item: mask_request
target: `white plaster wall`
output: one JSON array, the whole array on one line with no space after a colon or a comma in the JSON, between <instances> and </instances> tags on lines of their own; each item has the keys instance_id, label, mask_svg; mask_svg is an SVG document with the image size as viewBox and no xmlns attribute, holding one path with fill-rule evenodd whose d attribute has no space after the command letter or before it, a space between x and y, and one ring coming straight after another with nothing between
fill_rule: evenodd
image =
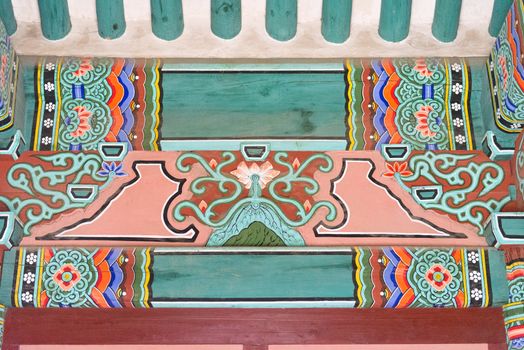
<instances>
[{"instance_id":1,"label":"white plaster wall","mask_svg":"<svg viewBox=\"0 0 524 350\"><path fill-rule=\"evenodd\" d=\"M150 4L148 0L124 0L127 29L123 36L115 40L106 40L99 37L97 30L95 0L68 0L73 30L63 39L56 41L46 40L41 33L37 0L13 0L14 11L18 24L18 29L13 38L17 52L23 55L95 56L185 58L263 59L272 58L317 58L321 59L355 57L438 56L487 56L494 41L487 33L494 0L464 0L457 39L451 43L442 43L432 37L431 30L435 0L413 0L410 34L403 42L391 43L382 40L378 34L378 28L381 0L353 0L353 11L350 37L344 44L333 44L325 41L320 32L322 0L298 0L298 25L296 37L287 42L280 42L269 37L265 30L265 0L242 0L242 29L239 35L231 40L223 40L213 35L210 29L210 0L183 0L183 6L185 26L183 34L175 41L166 41L156 38L151 30L150 15Z\"/></svg>"}]
</instances>

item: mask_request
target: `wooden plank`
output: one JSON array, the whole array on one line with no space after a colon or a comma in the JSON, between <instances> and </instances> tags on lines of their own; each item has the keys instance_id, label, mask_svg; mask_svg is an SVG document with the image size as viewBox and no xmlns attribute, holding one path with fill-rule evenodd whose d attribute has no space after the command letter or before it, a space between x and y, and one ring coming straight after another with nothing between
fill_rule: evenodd
<instances>
[{"instance_id":1,"label":"wooden plank","mask_svg":"<svg viewBox=\"0 0 524 350\"><path fill-rule=\"evenodd\" d=\"M437 0L436 4L432 26L432 33L437 39L443 42L450 42L456 39L459 23L461 10L462 0Z\"/></svg>"},{"instance_id":2,"label":"wooden plank","mask_svg":"<svg viewBox=\"0 0 524 350\"><path fill-rule=\"evenodd\" d=\"M41 27L44 37L50 40L58 40L63 38L68 34L71 29L71 24L67 0L38 0L38 3L40 14Z\"/></svg>"},{"instance_id":3,"label":"wooden plank","mask_svg":"<svg viewBox=\"0 0 524 350\"><path fill-rule=\"evenodd\" d=\"M123 0L96 0L96 7L98 30L100 36L105 39L115 39L123 35L126 29Z\"/></svg>"},{"instance_id":4,"label":"wooden plank","mask_svg":"<svg viewBox=\"0 0 524 350\"><path fill-rule=\"evenodd\" d=\"M211 31L217 36L223 39L232 39L241 31L241 0L211 0Z\"/></svg>"},{"instance_id":5,"label":"wooden plank","mask_svg":"<svg viewBox=\"0 0 524 350\"><path fill-rule=\"evenodd\" d=\"M9 35L10 35L14 34L17 28L17 24L15 19L11 0L0 0L0 19L3 23L5 27L8 34Z\"/></svg>"},{"instance_id":6,"label":"wooden plank","mask_svg":"<svg viewBox=\"0 0 524 350\"><path fill-rule=\"evenodd\" d=\"M165 40L173 40L177 38L182 34L184 27L183 9L181 0L151 0L151 10L152 32L159 38Z\"/></svg>"},{"instance_id":7,"label":"wooden plank","mask_svg":"<svg viewBox=\"0 0 524 350\"><path fill-rule=\"evenodd\" d=\"M501 308L475 309L406 309L401 310L381 309L215 309L115 309L108 310L89 309L8 309L4 333L4 349L14 349L19 344L209 344L364 344L370 343L387 344L505 344L505 335Z\"/></svg>"},{"instance_id":8,"label":"wooden plank","mask_svg":"<svg viewBox=\"0 0 524 350\"><path fill-rule=\"evenodd\" d=\"M280 41L286 41L291 39L295 36L297 28L297 0L266 0L266 32L273 38Z\"/></svg>"},{"instance_id":9,"label":"wooden plank","mask_svg":"<svg viewBox=\"0 0 524 350\"><path fill-rule=\"evenodd\" d=\"M153 271L154 279L152 288L154 292L153 301L189 300L193 301L248 300L311 300L337 298L352 300L354 296L354 286L352 274L352 256L347 254L325 254L319 255L295 254L196 254L155 255ZM201 285L205 280L205 288Z\"/></svg>"},{"instance_id":10,"label":"wooden plank","mask_svg":"<svg viewBox=\"0 0 524 350\"><path fill-rule=\"evenodd\" d=\"M163 73L163 103L161 132L163 139L191 138L266 137L345 137L345 99L344 94L345 86L343 72L326 72L283 74L279 72L232 72L219 73L177 72Z\"/></svg>"},{"instance_id":11,"label":"wooden plank","mask_svg":"<svg viewBox=\"0 0 524 350\"><path fill-rule=\"evenodd\" d=\"M350 29L352 6L352 0L324 0L322 8L321 30L323 36L327 41L335 43L342 43L347 40L350 34Z\"/></svg>"},{"instance_id":12,"label":"wooden plank","mask_svg":"<svg viewBox=\"0 0 524 350\"><path fill-rule=\"evenodd\" d=\"M489 32L491 36L497 36L501 28L505 21L508 14L509 9L510 9L514 2L513 0L494 0L493 10L492 15L489 26Z\"/></svg>"},{"instance_id":13,"label":"wooden plank","mask_svg":"<svg viewBox=\"0 0 524 350\"><path fill-rule=\"evenodd\" d=\"M382 0L379 27L379 34L385 41L398 42L406 38L409 32L411 13L411 8L412 0Z\"/></svg>"}]
</instances>

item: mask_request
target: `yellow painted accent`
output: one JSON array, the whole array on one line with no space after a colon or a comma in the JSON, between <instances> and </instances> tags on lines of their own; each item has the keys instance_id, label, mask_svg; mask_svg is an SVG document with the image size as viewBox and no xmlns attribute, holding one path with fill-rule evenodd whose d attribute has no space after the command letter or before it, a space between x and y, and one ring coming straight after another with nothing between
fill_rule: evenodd
<instances>
[{"instance_id":1,"label":"yellow painted accent","mask_svg":"<svg viewBox=\"0 0 524 350\"><path fill-rule=\"evenodd\" d=\"M19 291L21 276L21 267L20 263L16 264L17 274L16 273L15 283L15 287L14 291L16 298L14 298L14 306L17 307L21 307L19 300L20 295ZM23 261L24 255L25 250L20 248L19 253L18 262Z\"/></svg>"},{"instance_id":2,"label":"yellow painted accent","mask_svg":"<svg viewBox=\"0 0 524 350\"><path fill-rule=\"evenodd\" d=\"M446 117L448 128L448 137L450 150L453 150L454 148L452 132L450 117L448 108L447 107L449 104L449 84L445 84L445 99L444 103L446 107L445 109ZM448 82L449 80L449 70L448 65L449 61L445 59L444 64L446 77L445 81Z\"/></svg>"},{"instance_id":3,"label":"yellow painted accent","mask_svg":"<svg viewBox=\"0 0 524 350\"><path fill-rule=\"evenodd\" d=\"M481 250L481 254L482 270L483 268L482 275L483 280L484 286L483 284L484 294L484 302L483 307L489 307L490 295L488 294L489 290L488 281L489 278L488 273L486 267L486 252L485 250Z\"/></svg>"},{"instance_id":4,"label":"yellow painted accent","mask_svg":"<svg viewBox=\"0 0 524 350\"><path fill-rule=\"evenodd\" d=\"M159 106L161 105L160 98L159 77L160 75L159 70L160 64L160 60L155 60L155 75L156 79L154 83L155 92L156 98L155 103L156 113L156 120L154 128L154 135L155 133L154 139L152 143L155 151L158 151L158 139L159 137L158 130L160 123L160 117L159 119L158 115L160 112L160 107Z\"/></svg>"},{"instance_id":5,"label":"yellow painted accent","mask_svg":"<svg viewBox=\"0 0 524 350\"><path fill-rule=\"evenodd\" d=\"M465 115L466 123L465 127L468 133L468 140L469 145L468 149L470 150L474 150L473 143L473 142L471 130L472 125L470 122L469 112L467 106L463 105L463 110ZM466 67L466 62L463 58L461 62L464 68L463 71L462 69L464 76L464 94L463 99L464 101L468 101L469 93L469 78L468 71Z\"/></svg>"},{"instance_id":6,"label":"yellow painted accent","mask_svg":"<svg viewBox=\"0 0 524 350\"><path fill-rule=\"evenodd\" d=\"M54 139L53 150L58 150L59 127L61 119L61 98L60 79L60 75L62 64L62 60L57 61L57 67L55 71L55 80L56 84L55 89L55 93L57 97L56 100L56 115L55 122Z\"/></svg>"},{"instance_id":7,"label":"yellow painted accent","mask_svg":"<svg viewBox=\"0 0 524 350\"><path fill-rule=\"evenodd\" d=\"M463 276L462 280L464 288L464 307L468 307L466 306L469 305L469 298L470 296L468 292L468 286L467 281L468 281L466 273L465 267L467 264L467 258L465 249L461 249L461 256L462 276Z\"/></svg>"},{"instance_id":8,"label":"yellow painted accent","mask_svg":"<svg viewBox=\"0 0 524 350\"><path fill-rule=\"evenodd\" d=\"M516 267L524 267L524 261L517 261L515 262L510 265L508 265L506 266L506 270L508 271Z\"/></svg>"},{"instance_id":9,"label":"yellow painted accent","mask_svg":"<svg viewBox=\"0 0 524 350\"><path fill-rule=\"evenodd\" d=\"M354 138L352 134L353 127L352 122L353 115L353 111L350 104L352 100L350 94L353 88L353 84L351 79L352 69L349 59L344 62L347 70L346 79L348 85L347 92L347 106L346 106L348 113L347 117L348 119L348 135L349 141L348 150L352 150L354 146L355 142Z\"/></svg>"},{"instance_id":10,"label":"yellow painted accent","mask_svg":"<svg viewBox=\"0 0 524 350\"><path fill-rule=\"evenodd\" d=\"M145 273L144 294L144 304L143 302L144 307L148 308L150 307L147 301L149 300L149 288L146 287L148 286L150 279L150 268L151 260L150 258L151 250L149 247L146 251L146 256Z\"/></svg>"},{"instance_id":11,"label":"yellow painted accent","mask_svg":"<svg viewBox=\"0 0 524 350\"><path fill-rule=\"evenodd\" d=\"M39 307L43 306L41 304L42 282L43 282L43 277L44 257L44 250L43 248L39 250L40 258L39 265L40 263L39 273L38 277L39 277L38 281L37 296L37 306Z\"/></svg>"},{"instance_id":12,"label":"yellow painted accent","mask_svg":"<svg viewBox=\"0 0 524 350\"><path fill-rule=\"evenodd\" d=\"M41 98L42 94L41 89L41 70L44 60L40 60L40 61L37 66L37 92L37 99L38 103L37 110L36 116L37 114L35 129L34 139L33 150L37 150L38 145L40 139L39 134L41 118L42 107Z\"/></svg>"},{"instance_id":13,"label":"yellow painted accent","mask_svg":"<svg viewBox=\"0 0 524 350\"><path fill-rule=\"evenodd\" d=\"M524 317L521 317L517 318L505 320L505 325L507 325L514 322L524 321Z\"/></svg>"}]
</instances>

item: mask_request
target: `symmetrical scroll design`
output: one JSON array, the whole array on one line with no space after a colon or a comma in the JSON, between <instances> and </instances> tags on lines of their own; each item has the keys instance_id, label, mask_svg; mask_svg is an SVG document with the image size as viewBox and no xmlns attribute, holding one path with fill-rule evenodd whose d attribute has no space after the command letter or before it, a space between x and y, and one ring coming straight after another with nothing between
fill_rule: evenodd
<instances>
[{"instance_id":1,"label":"symmetrical scroll design","mask_svg":"<svg viewBox=\"0 0 524 350\"><path fill-rule=\"evenodd\" d=\"M200 155L193 153L187 153L179 157L177 161L177 168L182 172L188 173L193 165L183 164L189 158L199 163L208 174L193 181L190 188L194 195L202 195L206 190L205 183L213 182L217 184L221 197L209 203L202 201L197 205L192 200L186 200L177 204L174 210L174 219L180 222L185 220L187 216L181 212L187 208L204 224L215 229L207 245L224 245L228 240L237 235L252 224L257 222L262 224L271 232L275 234L287 245L304 245L303 238L291 228L301 227L310 220L320 208L325 207L329 211L325 218L329 221L335 220L336 214L336 208L330 201L323 200L312 203L308 200L302 203L293 198L294 185L300 183L305 184L304 192L311 197L319 191L319 183L311 177L303 174L306 169L315 161L321 161L318 170L327 174L333 167L333 160L325 154L317 154L310 157L301 164L296 158L291 165L286 152L277 152L274 156L274 164L284 168L285 172L273 169L273 165L268 160L260 166L254 162L249 166L243 161L239 163L237 168L228 174L224 172L224 168L236 162L236 156L230 152L223 152L221 162L212 161L208 162ZM216 215L215 210L219 205L232 205L223 216ZM282 209L283 204L292 209L293 216L286 214ZM263 196L263 190L267 186L267 194ZM248 190L248 197L245 196L244 188Z\"/></svg>"}]
</instances>

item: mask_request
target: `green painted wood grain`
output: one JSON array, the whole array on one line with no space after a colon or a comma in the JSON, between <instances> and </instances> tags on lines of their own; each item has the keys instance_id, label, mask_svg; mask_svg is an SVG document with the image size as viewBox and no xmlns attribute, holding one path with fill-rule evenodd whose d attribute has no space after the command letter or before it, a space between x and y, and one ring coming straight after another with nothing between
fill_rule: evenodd
<instances>
[{"instance_id":1,"label":"green painted wood grain","mask_svg":"<svg viewBox=\"0 0 524 350\"><path fill-rule=\"evenodd\" d=\"M241 31L241 0L211 0L211 31L217 36L223 39L232 39Z\"/></svg>"},{"instance_id":2,"label":"green painted wood grain","mask_svg":"<svg viewBox=\"0 0 524 350\"><path fill-rule=\"evenodd\" d=\"M162 79L163 93L163 104L161 133L164 139L179 138L266 137L345 137L345 87L343 71L332 73L308 73L259 72L201 73L164 72Z\"/></svg>"},{"instance_id":3,"label":"green painted wood grain","mask_svg":"<svg viewBox=\"0 0 524 350\"><path fill-rule=\"evenodd\" d=\"M96 8L98 28L99 35L105 39L115 39L123 35L126 29L126 26L123 0L96 0Z\"/></svg>"},{"instance_id":4,"label":"green painted wood grain","mask_svg":"<svg viewBox=\"0 0 524 350\"><path fill-rule=\"evenodd\" d=\"M321 31L323 36L327 41L335 43L342 43L347 40L350 34L350 29L352 6L352 0L324 0L322 7Z\"/></svg>"},{"instance_id":5,"label":"green painted wood grain","mask_svg":"<svg viewBox=\"0 0 524 350\"><path fill-rule=\"evenodd\" d=\"M320 254L316 255L302 254L176 254L155 255L153 267L153 279L152 290L155 300L162 299L170 300L179 298L198 299L216 298L220 299L295 298L353 298L355 289L352 276L352 256L347 254Z\"/></svg>"},{"instance_id":6,"label":"green painted wood grain","mask_svg":"<svg viewBox=\"0 0 524 350\"><path fill-rule=\"evenodd\" d=\"M5 27L8 34L8 35L12 35L16 31L17 27L16 19L15 19L11 0L0 0L0 19L3 23Z\"/></svg>"},{"instance_id":7,"label":"green painted wood grain","mask_svg":"<svg viewBox=\"0 0 524 350\"><path fill-rule=\"evenodd\" d=\"M409 32L412 0L382 0L379 27L379 34L385 41L397 42L406 38Z\"/></svg>"},{"instance_id":8,"label":"green painted wood grain","mask_svg":"<svg viewBox=\"0 0 524 350\"><path fill-rule=\"evenodd\" d=\"M506 265L503 251L499 251L494 249L487 250L489 262L489 276L490 280L489 283L491 287L492 291L492 306L500 306L506 304L508 300L509 291L508 282L506 278Z\"/></svg>"},{"instance_id":9,"label":"green painted wood grain","mask_svg":"<svg viewBox=\"0 0 524 350\"><path fill-rule=\"evenodd\" d=\"M63 38L71 31L71 24L67 0L38 0L39 11L40 13L41 27L44 37L50 40L58 40Z\"/></svg>"},{"instance_id":10,"label":"green painted wood grain","mask_svg":"<svg viewBox=\"0 0 524 350\"><path fill-rule=\"evenodd\" d=\"M177 38L182 34L184 27L183 9L181 0L151 0L151 10L152 32L159 38L165 40L173 40Z\"/></svg>"},{"instance_id":11,"label":"green painted wood grain","mask_svg":"<svg viewBox=\"0 0 524 350\"><path fill-rule=\"evenodd\" d=\"M297 25L297 0L266 0L266 32L273 38L280 41L286 41L291 39L296 35Z\"/></svg>"},{"instance_id":12,"label":"green painted wood grain","mask_svg":"<svg viewBox=\"0 0 524 350\"><path fill-rule=\"evenodd\" d=\"M442 42L450 42L456 39L459 24L462 2L462 0L437 0L434 15L432 26L432 32L435 38L436 38Z\"/></svg>"},{"instance_id":13,"label":"green painted wood grain","mask_svg":"<svg viewBox=\"0 0 524 350\"><path fill-rule=\"evenodd\" d=\"M515 0L495 0L494 2L492 14L489 27L489 32L491 36L497 36L508 14L510 8Z\"/></svg>"}]
</instances>

